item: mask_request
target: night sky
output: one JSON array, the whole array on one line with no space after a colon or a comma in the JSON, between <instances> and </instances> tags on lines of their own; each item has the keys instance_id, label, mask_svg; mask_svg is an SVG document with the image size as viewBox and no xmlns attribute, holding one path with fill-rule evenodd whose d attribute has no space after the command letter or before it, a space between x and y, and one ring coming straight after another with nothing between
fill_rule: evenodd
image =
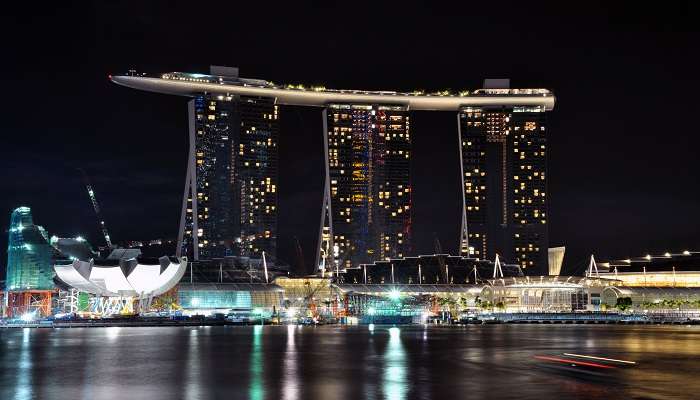
<instances>
[{"instance_id":1,"label":"night sky","mask_svg":"<svg viewBox=\"0 0 700 400\"><path fill-rule=\"evenodd\" d=\"M185 98L136 91L109 83L107 76L132 69L153 74L170 71L207 72L209 64L239 66L242 76L284 83L321 84L330 88L402 90L476 89L484 78L510 77L514 87L542 87L554 90L558 103L549 116L549 180L550 246L567 245L565 272L581 272L591 251L602 259L700 248L700 213L698 113L700 82L698 6L675 2L615 4L522 2L446 7L398 2L384 6L354 2L290 3L290 9L261 2L257 9L200 2L107 2L102 4L54 2L55 10L32 2L32 9L3 9L0 31L2 105L0 191L0 266L4 266L9 214L15 206L31 206L36 222L58 236L84 235L95 245L103 242L77 167L84 168L90 176L114 241L176 237L184 182L187 144ZM414 245L416 254L433 253L436 234L445 252L457 251L461 201L455 116L451 113L415 112L413 119ZM322 195L322 145L320 109L284 107L281 113L278 257L295 265L294 236L300 238L309 271L314 256Z\"/></svg>"}]
</instances>

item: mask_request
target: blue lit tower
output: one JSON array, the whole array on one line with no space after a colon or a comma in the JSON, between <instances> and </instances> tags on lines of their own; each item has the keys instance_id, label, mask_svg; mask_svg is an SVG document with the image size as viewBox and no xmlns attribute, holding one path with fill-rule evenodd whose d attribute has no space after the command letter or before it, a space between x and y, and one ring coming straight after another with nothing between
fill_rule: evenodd
<instances>
[{"instance_id":1,"label":"blue lit tower","mask_svg":"<svg viewBox=\"0 0 700 400\"><path fill-rule=\"evenodd\" d=\"M9 231L7 271L6 278L6 291L38 290L50 290L54 288L52 262L53 249L49 242L48 234L42 226L34 225L30 208L26 207L19 207L12 212Z\"/></svg>"}]
</instances>

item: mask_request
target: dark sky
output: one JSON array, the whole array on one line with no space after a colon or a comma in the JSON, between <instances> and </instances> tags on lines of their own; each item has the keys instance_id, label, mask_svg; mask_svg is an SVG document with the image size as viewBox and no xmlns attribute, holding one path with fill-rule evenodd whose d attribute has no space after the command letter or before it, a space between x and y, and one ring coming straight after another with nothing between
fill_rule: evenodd
<instances>
[{"instance_id":1,"label":"dark sky","mask_svg":"<svg viewBox=\"0 0 700 400\"><path fill-rule=\"evenodd\" d=\"M110 84L106 75L134 69L151 73L170 71L206 72L210 64L239 66L242 76L288 83L322 84L327 87L394 90L477 89L485 77L510 77L516 87L546 87L556 92L557 106L549 116L549 185L551 245L567 245L566 271L580 270L591 251L601 258L700 248L700 212L698 115L700 86L698 7L687 3L663 2L647 6L638 1L611 5L588 2L485 2L439 8L434 2L378 4L354 2L290 2L289 9L270 2L243 2L260 8L241 8L238 2L114 2L55 3L55 9L27 1L31 8L13 10L4 5L0 31L2 106L0 174L0 246L5 249L10 210L23 204L32 207L36 222L59 236L84 234L95 244L102 241L76 166L89 172L114 240L175 237L184 182L186 149L186 99L136 91ZM433 252L433 233L437 234L445 251L456 252L460 214L458 151L453 113L419 112L414 115L414 224L416 253ZM279 258L294 264L293 236L299 236L309 266L314 253L321 195L322 142L319 110L288 107L282 110L279 236Z\"/></svg>"}]
</instances>

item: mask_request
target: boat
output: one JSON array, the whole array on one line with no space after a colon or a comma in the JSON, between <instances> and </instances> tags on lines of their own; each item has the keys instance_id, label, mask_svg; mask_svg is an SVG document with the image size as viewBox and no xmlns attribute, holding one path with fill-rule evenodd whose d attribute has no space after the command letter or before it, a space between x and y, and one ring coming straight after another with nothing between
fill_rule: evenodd
<instances>
[{"instance_id":1,"label":"boat","mask_svg":"<svg viewBox=\"0 0 700 400\"><path fill-rule=\"evenodd\" d=\"M537 366L558 373L579 378L594 378L611 379L615 377L619 371L636 366L636 361L631 361L593 355L569 353L551 355L537 355L533 357L538 361Z\"/></svg>"}]
</instances>

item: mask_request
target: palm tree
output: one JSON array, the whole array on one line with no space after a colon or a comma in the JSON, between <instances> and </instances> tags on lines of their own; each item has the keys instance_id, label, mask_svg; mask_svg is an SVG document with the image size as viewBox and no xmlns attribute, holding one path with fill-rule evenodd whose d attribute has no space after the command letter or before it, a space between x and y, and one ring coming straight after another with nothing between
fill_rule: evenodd
<instances>
[{"instance_id":1,"label":"palm tree","mask_svg":"<svg viewBox=\"0 0 700 400\"><path fill-rule=\"evenodd\" d=\"M182 309L178 303L178 299L176 295L173 291L169 291L162 295L155 298L152 303L151 307L159 311L172 311Z\"/></svg>"}]
</instances>

